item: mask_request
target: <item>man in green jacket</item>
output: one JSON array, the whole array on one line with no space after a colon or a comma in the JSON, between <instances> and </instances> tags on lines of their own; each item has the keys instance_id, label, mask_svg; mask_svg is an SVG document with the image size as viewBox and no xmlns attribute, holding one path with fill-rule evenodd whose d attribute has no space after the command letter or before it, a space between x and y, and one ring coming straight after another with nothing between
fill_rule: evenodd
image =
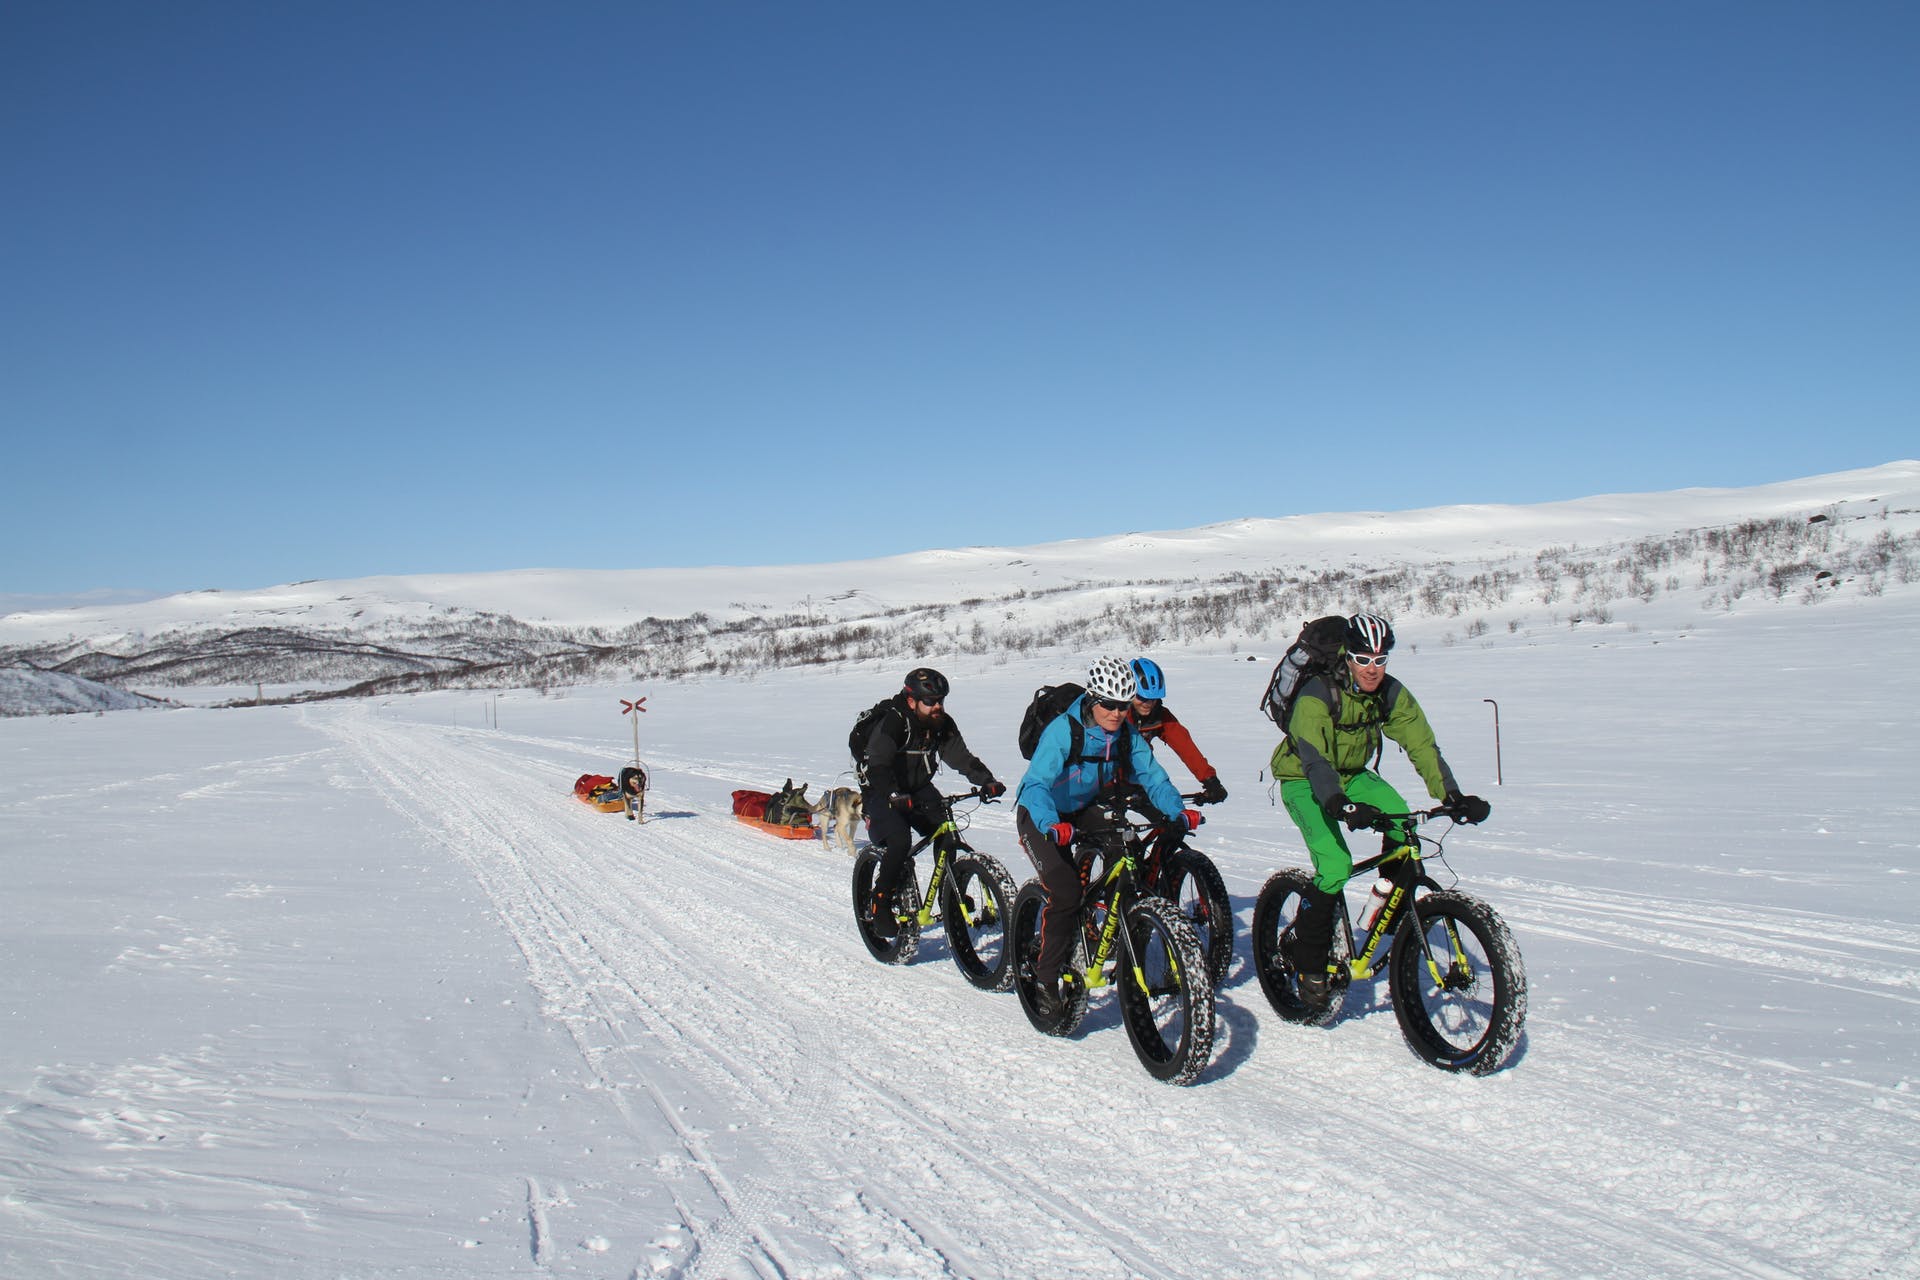
<instances>
[{"instance_id":1,"label":"man in green jacket","mask_svg":"<svg viewBox=\"0 0 1920 1280\"><path fill-rule=\"evenodd\" d=\"M1284 739L1272 755L1271 766L1287 810L1304 837L1315 868L1314 891L1304 895L1294 924L1281 945L1296 972L1300 997L1310 1006L1325 1007L1330 997L1328 973L1336 906L1351 873L1353 858L1338 823L1356 831L1377 826L1383 813L1407 813L1405 799L1370 767L1382 750L1384 736L1402 746L1433 798L1443 800L1464 822L1482 822L1491 810L1485 799L1462 794L1416 699L1384 669L1395 638L1389 622L1376 614L1355 614L1347 620L1344 654L1335 673L1312 676L1302 685L1292 705ZM1411 837L1410 824L1402 821L1381 826L1388 840L1403 843Z\"/></svg>"}]
</instances>

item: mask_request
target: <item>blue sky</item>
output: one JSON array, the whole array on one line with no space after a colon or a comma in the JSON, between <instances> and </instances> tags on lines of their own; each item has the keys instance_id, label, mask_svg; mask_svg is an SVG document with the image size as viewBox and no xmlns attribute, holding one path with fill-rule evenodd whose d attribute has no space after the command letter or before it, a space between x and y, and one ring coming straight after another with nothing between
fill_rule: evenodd
<instances>
[{"instance_id":1,"label":"blue sky","mask_svg":"<svg viewBox=\"0 0 1920 1280\"><path fill-rule=\"evenodd\" d=\"M967 544L1014 544L1267 515L1761 483L1920 454L1920 6L1906 3L881 3L120 3L14 0L0 7L0 594L184 590L392 572L810 562Z\"/></svg>"}]
</instances>

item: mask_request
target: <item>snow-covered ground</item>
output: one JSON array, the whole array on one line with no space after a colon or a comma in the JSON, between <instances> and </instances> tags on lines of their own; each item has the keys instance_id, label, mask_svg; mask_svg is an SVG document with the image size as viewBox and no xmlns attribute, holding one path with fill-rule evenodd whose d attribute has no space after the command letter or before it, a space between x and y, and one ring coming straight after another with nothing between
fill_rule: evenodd
<instances>
[{"instance_id":1,"label":"snow-covered ground","mask_svg":"<svg viewBox=\"0 0 1920 1280\"><path fill-rule=\"evenodd\" d=\"M1104 996L1077 1038L1050 1041L1029 1029L1014 998L969 988L932 932L910 968L874 964L850 924L847 859L833 847L776 841L729 819L732 788L843 781L845 729L859 709L898 686L898 665L781 672L751 680L227 710L196 709L0 721L0 1275L27 1277L246 1277L1059 1276L1913 1276L1920 1270L1920 810L1906 729L1920 698L1920 592L1906 585L1878 597L1650 616L1644 626L1495 635L1397 653L1394 669L1426 704L1458 773L1494 802L1492 821L1447 839L1448 865L1511 924L1531 980L1527 1036L1508 1070L1477 1080L1435 1072L1406 1050L1382 990L1357 992L1334 1027L1303 1030L1271 1014L1250 971L1244 934L1260 883L1302 854L1261 773L1274 735L1253 708L1274 653L1161 651L1177 708L1233 790L1197 840L1226 872L1242 937L1221 997L1215 1061L1195 1087L1172 1090L1147 1078ZM1055 661L951 662L952 710L986 761L1013 782L1018 712L1035 685L1075 673ZM632 740L617 700L645 693L651 821L636 825L573 802L573 777L618 766ZM974 812L973 841L1027 878L1004 806ZM1499 703L1504 784L1498 787L1488 698ZM1388 777L1415 790L1410 767L1390 752Z\"/></svg>"}]
</instances>

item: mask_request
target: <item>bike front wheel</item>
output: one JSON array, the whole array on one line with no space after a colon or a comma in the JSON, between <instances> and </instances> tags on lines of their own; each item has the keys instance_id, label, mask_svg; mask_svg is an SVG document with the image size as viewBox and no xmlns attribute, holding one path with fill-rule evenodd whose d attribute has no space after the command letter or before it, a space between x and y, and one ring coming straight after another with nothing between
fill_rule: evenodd
<instances>
[{"instance_id":1,"label":"bike front wheel","mask_svg":"<svg viewBox=\"0 0 1920 1280\"><path fill-rule=\"evenodd\" d=\"M1182 850L1170 858L1161 877L1161 896L1173 903L1192 928L1201 948L1209 974L1216 986L1226 978L1233 956L1234 917L1230 899L1219 871L1211 859L1195 850Z\"/></svg>"},{"instance_id":2,"label":"bike front wheel","mask_svg":"<svg viewBox=\"0 0 1920 1280\"><path fill-rule=\"evenodd\" d=\"M882 936L868 914L873 898L873 887L882 856L880 851L869 847L856 856L851 879L852 902L856 927L864 944L872 956L881 963L899 965L910 963L916 957L919 943L918 918L921 900L917 881L910 868L895 895L895 918L893 936Z\"/></svg>"},{"instance_id":3,"label":"bike front wheel","mask_svg":"<svg viewBox=\"0 0 1920 1280\"><path fill-rule=\"evenodd\" d=\"M1484 1076L1502 1066L1519 1040L1526 1012L1526 979L1520 954L1506 925L1488 904L1467 894L1445 890L1422 896L1397 930L1390 956L1390 997L1404 1037L1417 1056L1438 1068Z\"/></svg>"},{"instance_id":4,"label":"bike front wheel","mask_svg":"<svg viewBox=\"0 0 1920 1280\"><path fill-rule=\"evenodd\" d=\"M968 851L954 860L943 891L942 915L947 936L956 965L971 984L983 990L1002 991L1013 985L1014 965L1009 926L1016 892L1008 872L994 857Z\"/></svg>"},{"instance_id":5,"label":"bike front wheel","mask_svg":"<svg viewBox=\"0 0 1920 1280\"><path fill-rule=\"evenodd\" d=\"M1214 987L1201 946L1187 918L1172 904L1156 896L1144 896L1126 908L1125 920L1130 954L1124 957L1116 982L1127 1034L1141 1063L1154 1078L1175 1085L1191 1084L1211 1060L1214 1031Z\"/></svg>"},{"instance_id":6,"label":"bike front wheel","mask_svg":"<svg viewBox=\"0 0 1920 1280\"><path fill-rule=\"evenodd\" d=\"M1253 919L1252 956L1263 992L1276 1012L1288 1021L1325 1026L1336 1018L1342 1006L1349 979L1347 933L1336 918L1331 961L1330 999L1325 1006L1316 1006L1302 999L1298 991L1298 975L1284 948L1305 894L1315 891L1312 873L1296 868L1274 872L1257 897Z\"/></svg>"}]
</instances>

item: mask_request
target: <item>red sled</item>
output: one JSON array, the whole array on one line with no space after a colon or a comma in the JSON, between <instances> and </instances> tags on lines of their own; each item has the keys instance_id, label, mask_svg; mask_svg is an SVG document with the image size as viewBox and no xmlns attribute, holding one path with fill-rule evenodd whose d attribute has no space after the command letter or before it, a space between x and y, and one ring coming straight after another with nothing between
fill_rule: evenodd
<instances>
[{"instance_id":1,"label":"red sled","mask_svg":"<svg viewBox=\"0 0 1920 1280\"><path fill-rule=\"evenodd\" d=\"M750 825L780 838L796 840L811 840L817 838L817 831L810 818L799 824L786 824L767 821L764 816L768 804L773 798L771 793L754 790L735 790L732 794L733 813L737 821Z\"/></svg>"}]
</instances>

